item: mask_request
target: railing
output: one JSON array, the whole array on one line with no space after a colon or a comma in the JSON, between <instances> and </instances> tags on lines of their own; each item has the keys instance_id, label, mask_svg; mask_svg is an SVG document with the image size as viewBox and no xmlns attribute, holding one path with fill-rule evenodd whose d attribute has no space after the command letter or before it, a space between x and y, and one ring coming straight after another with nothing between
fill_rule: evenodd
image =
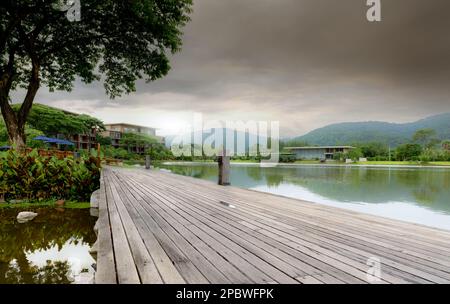
<instances>
[{"instance_id":1,"label":"railing","mask_svg":"<svg viewBox=\"0 0 450 304\"><path fill-rule=\"evenodd\" d=\"M38 151L39 156L44 157L50 157L54 156L58 158L58 159L62 159L72 157L74 156L74 152L70 151L49 150L40 149L36 150ZM28 148L24 151L27 153L30 153L34 150L30 148Z\"/></svg>"}]
</instances>

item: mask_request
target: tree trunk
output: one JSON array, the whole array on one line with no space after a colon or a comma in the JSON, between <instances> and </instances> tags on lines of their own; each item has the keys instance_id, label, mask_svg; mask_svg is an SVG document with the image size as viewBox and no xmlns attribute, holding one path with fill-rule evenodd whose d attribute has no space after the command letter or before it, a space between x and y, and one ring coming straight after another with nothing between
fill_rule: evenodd
<instances>
[{"instance_id":1,"label":"tree trunk","mask_svg":"<svg viewBox=\"0 0 450 304\"><path fill-rule=\"evenodd\" d=\"M26 137L23 126L16 125L11 129L15 131L10 131L9 134L10 140L12 144L17 150L22 151L26 148Z\"/></svg>"},{"instance_id":2,"label":"tree trunk","mask_svg":"<svg viewBox=\"0 0 450 304\"><path fill-rule=\"evenodd\" d=\"M8 133L9 139L11 143L15 148L19 150L23 150L25 148L26 138L24 130L24 125L20 126L16 117L15 118L15 114L13 118L11 115L7 115L3 114L4 112L3 110L2 112L3 116Z\"/></svg>"},{"instance_id":3,"label":"tree trunk","mask_svg":"<svg viewBox=\"0 0 450 304\"><path fill-rule=\"evenodd\" d=\"M31 73L30 81L24 101L18 112L16 114L9 103L9 97L12 81L12 72L4 73L0 79L0 106L3 118L7 129L10 142L17 150L21 151L26 148L25 126L28 115L30 111L36 94L39 88L40 83L39 78L39 65L33 60L33 67Z\"/></svg>"},{"instance_id":4,"label":"tree trunk","mask_svg":"<svg viewBox=\"0 0 450 304\"><path fill-rule=\"evenodd\" d=\"M14 111L8 101L8 98L4 91L0 85L0 106L2 114L8 133L9 139L12 145L16 148L21 150L25 148L26 137L25 139L24 125L20 125L19 121Z\"/></svg>"},{"instance_id":5,"label":"tree trunk","mask_svg":"<svg viewBox=\"0 0 450 304\"><path fill-rule=\"evenodd\" d=\"M11 143L19 149L23 149L25 146L25 142L24 125L20 124L18 119L9 102L8 96L11 88L12 78L12 74L10 71L2 73L0 80L0 107L1 111L8 133L9 138Z\"/></svg>"}]
</instances>

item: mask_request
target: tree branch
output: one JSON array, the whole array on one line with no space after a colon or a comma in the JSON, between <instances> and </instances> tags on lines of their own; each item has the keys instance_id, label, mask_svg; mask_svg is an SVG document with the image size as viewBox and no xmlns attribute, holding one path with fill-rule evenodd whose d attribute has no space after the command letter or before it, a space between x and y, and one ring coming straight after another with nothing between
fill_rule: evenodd
<instances>
[{"instance_id":1,"label":"tree branch","mask_svg":"<svg viewBox=\"0 0 450 304\"><path fill-rule=\"evenodd\" d=\"M19 128L23 128L25 124L27 118L30 111L35 97L40 85L40 80L39 76L40 70L40 65L38 57L34 49L34 41L31 37L31 40L20 25L19 27L19 31L22 36L25 43L25 47L30 58L32 62L32 67L27 93L21 106L18 113L18 122Z\"/></svg>"}]
</instances>

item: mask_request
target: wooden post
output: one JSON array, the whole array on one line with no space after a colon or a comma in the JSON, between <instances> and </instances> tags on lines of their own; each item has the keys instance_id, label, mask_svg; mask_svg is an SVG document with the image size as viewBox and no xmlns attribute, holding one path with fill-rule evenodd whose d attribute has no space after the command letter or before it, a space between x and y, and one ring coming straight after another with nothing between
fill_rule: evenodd
<instances>
[{"instance_id":1,"label":"wooden post","mask_svg":"<svg viewBox=\"0 0 450 304\"><path fill-rule=\"evenodd\" d=\"M151 163L150 155L146 155L145 158L145 167L147 170L150 169Z\"/></svg>"},{"instance_id":2,"label":"wooden post","mask_svg":"<svg viewBox=\"0 0 450 304\"><path fill-rule=\"evenodd\" d=\"M218 184L221 185L225 186L230 185L230 157L225 155L226 156L220 156L218 157L219 169L219 175Z\"/></svg>"}]
</instances>

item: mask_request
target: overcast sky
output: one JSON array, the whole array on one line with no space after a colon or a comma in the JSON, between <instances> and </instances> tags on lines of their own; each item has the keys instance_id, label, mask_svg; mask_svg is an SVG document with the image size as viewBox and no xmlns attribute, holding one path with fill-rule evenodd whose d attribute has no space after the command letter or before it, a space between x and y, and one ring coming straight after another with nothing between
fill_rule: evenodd
<instances>
[{"instance_id":1,"label":"overcast sky","mask_svg":"<svg viewBox=\"0 0 450 304\"><path fill-rule=\"evenodd\" d=\"M125 122L162 128L168 133L167 129L176 129L191 121L193 112L203 113L206 119L239 120L280 120L281 136L301 135L315 128L336 122L377 120L395 122L407 122L450 110L450 0L382 0L382 22L370 23L366 20L366 0L194 0L194 10L191 21L185 30L183 50L172 58L172 69L167 77L149 84L139 83L137 92L113 101L108 99L100 82L88 86L78 83L71 93L60 92L50 93L42 87L35 101L69 110L91 114L109 122Z\"/></svg>"}]
</instances>

